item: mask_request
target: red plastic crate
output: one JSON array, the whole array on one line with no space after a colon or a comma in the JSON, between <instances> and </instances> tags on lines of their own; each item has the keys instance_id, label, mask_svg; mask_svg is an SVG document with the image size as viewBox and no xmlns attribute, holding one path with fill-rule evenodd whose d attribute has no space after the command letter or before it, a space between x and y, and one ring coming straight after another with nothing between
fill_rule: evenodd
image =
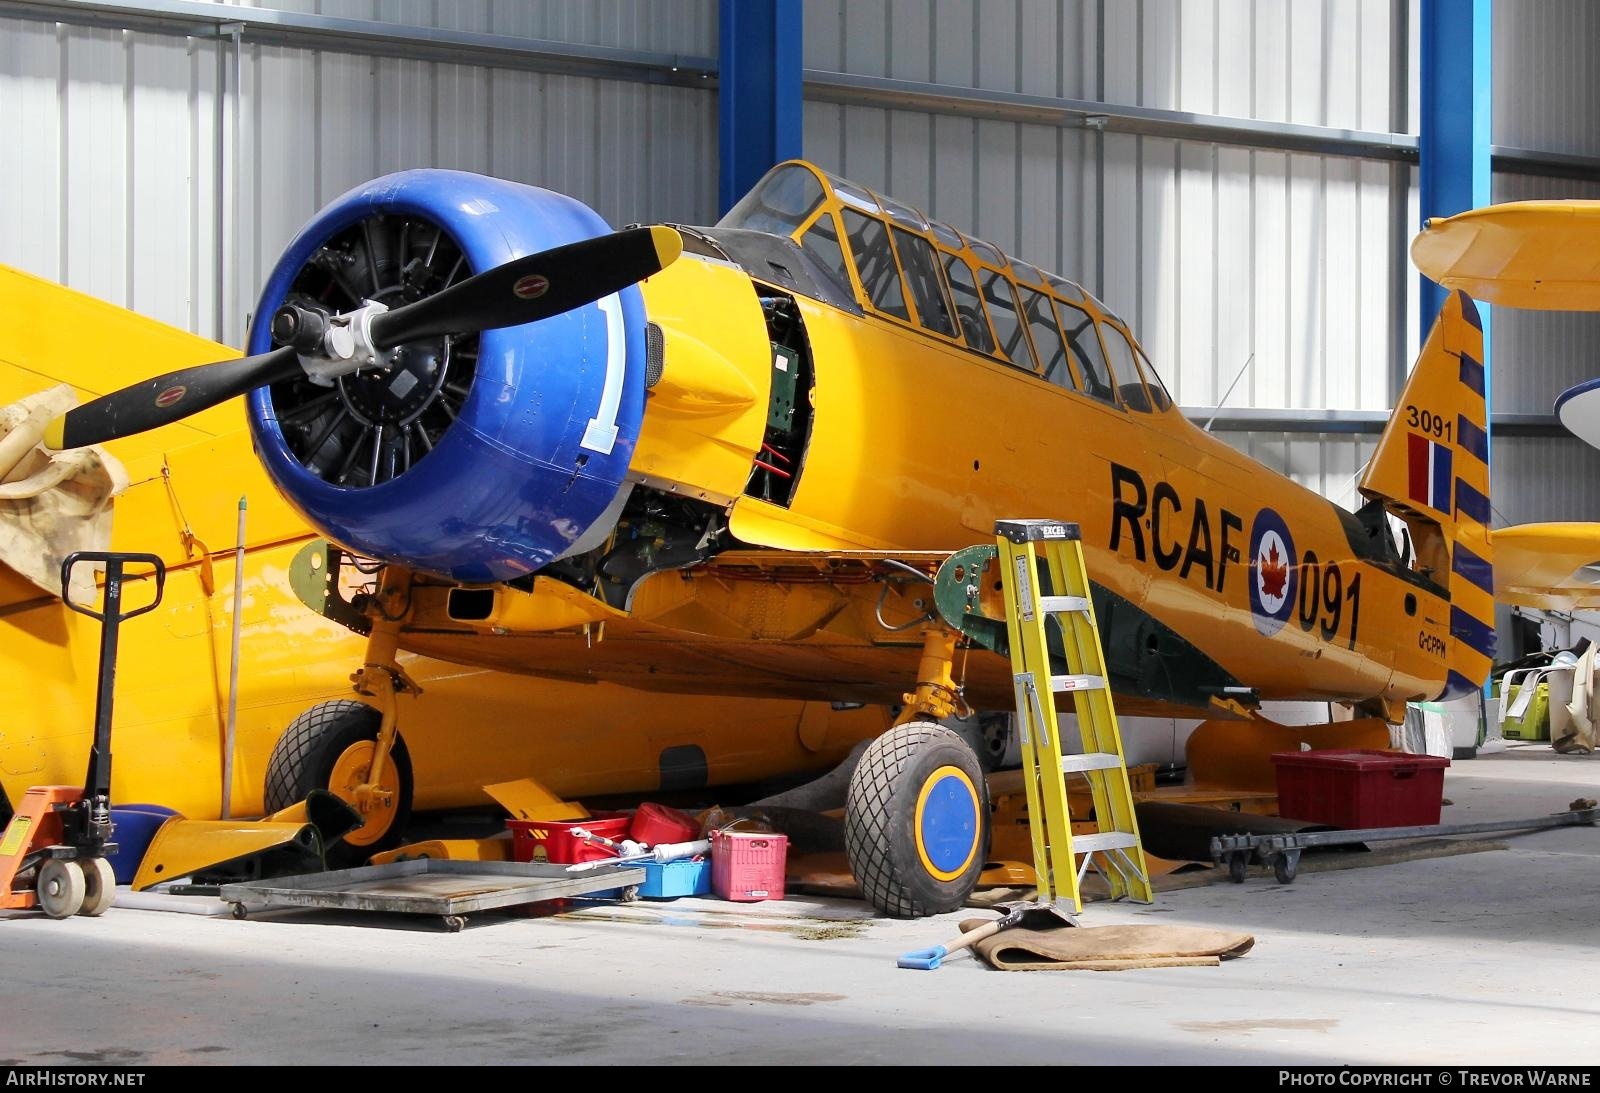
<instances>
[{"instance_id":1,"label":"red plastic crate","mask_svg":"<svg viewBox=\"0 0 1600 1093\"><path fill-rule=\"evenodd\" d=\"M595 835L615 840L627 838L631 817L627 812L596 812L591 818L580 821L538 821L508 820L508 826L512 832L512 860L519 862L545 861L558 864L569 864L610 858L615 856L603 848L594 847L573 837L571 831L575 828L582 828Z\"/></svg>"},{"instance_id":2,"label":"red plastic crate","mask_svg":"<svg viewBox=\"0 0 1600 1093\"><path fill-rule=\"evenodd\" d=\"M1444 775L1449 758L1366 749L1350 749L1275 753L1270 756L1275 766L1280 816L1347 829L1434 825L1440 822Z\"/></svg>"},{"instance_id":3,"label":"red plastic crate","mask_svg":"<svg viewBox=\"0 0 1600 1093\"><path fill-rule=\"evenodd\" d=\"M712 890L725 900L748 902L783 898L787 849L787 836L762 832L726 832L718 830L711 834Z\"/></svg>"},{"instance_id":4,"label":"red plastic crate","mask_svg":"<svg viewBox=\"0 0 1600 1093\"><path fill-rule=\"evenodd\" d=\"M645 803L634 812L629 831L629 838L651 846L696 840L700 835L700 825L693 817L677 809L653 803Z\"/></svg>"}]
</instances>

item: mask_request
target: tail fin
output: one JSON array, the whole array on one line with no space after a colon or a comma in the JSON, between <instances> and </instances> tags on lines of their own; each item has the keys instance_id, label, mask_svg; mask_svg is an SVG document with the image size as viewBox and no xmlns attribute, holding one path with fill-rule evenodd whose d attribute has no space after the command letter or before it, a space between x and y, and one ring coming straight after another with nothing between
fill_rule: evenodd
<instances>
[{"instance_id":1,"label":"tail fin","mask_svg":"<svg viewBox=\"0 0 1600 1093\"><path fill-rule=\"evenodd\" d=\"M1441 698L1457 697L1479 689L1490 673L1495 650L1493 562L1489 531L1490 515L1487 419L1482 323L1474 302L1465 292L1455 291L1449 294L1359 486L1364 496L1384 502L1386 509L1404 521L1414 543L1416 568L1447 588L1451 607L1446 686Z\"/></svg>"}]
</instances>

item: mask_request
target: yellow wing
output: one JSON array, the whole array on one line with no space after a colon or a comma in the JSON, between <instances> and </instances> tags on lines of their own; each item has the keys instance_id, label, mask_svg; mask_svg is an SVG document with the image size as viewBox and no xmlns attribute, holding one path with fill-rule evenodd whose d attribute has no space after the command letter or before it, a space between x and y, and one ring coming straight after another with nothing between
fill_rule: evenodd
<instances>
[{"instance_id":1,"label":"yellow wing","mask_svg":"<svg viewBox=\"0 0 1600 1093\"><path fill-rule=\"evenodd\" d=\"M158 375L184 366L236 358L239 351L10 267L0 266L0 406L64 381L72 385L80 401L120 388L133 378ZM193 416L171 429L107 445L114 455L125 459L238 430L245 425L239 401L231 401Z\"/></svg>"},{"instance_id":2,"label":"yellow wing","mask_svg":"<svg viewBox=\"0 0 1600 1093\"><path fill-rule=\"evenodd\" d=\"M1589 311L1600 310L1600 201L1567 200L1514 202L1487 206L1450 217L1430 219L1411 246L1412 259L1420 271L1447 288L1464 290L1474 297L1492 304L1531 309Z\"/></svg>"},{"instance_id":3,"label":"yellow wing","mask_svg":"<svg viewBox=\"0 0 1600 1093\"><path fill-rule=\"evenodd\" d=\"M1538 609L1564 611L1600 608L1600 522L1556 522L1520 525L1493 531L1495 596L1514 605Z\"/></svg>"}]
</instances>

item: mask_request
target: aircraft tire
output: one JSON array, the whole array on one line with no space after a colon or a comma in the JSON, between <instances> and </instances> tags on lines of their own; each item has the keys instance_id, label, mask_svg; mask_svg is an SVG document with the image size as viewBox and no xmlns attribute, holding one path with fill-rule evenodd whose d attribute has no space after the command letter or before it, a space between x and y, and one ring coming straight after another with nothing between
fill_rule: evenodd
<instances>
[{"instance_id":1,"label":"aircraft tire","mask_svg":"<svg viewBox=\"0 0 1600 1093\"><path fill-rule=\"evenodd\" d=\"M319 703L305 710L292 721L273 748L266 768L264 806L268 814L302 801L313 789L326 789L353 805L355 801L349 787L364 755L369 754L381 723L377 709L360 702L342 699ZM398 735L390 756L399 779L394 805L325 850L328 868L343 868L361 865L373 854L399 844L410 814L414 787L412 766L404 740ZM382 820L381 826L368 830L375 820Z\"/></svg>"},{"instance_id":2,"label":"aircraft tire","mask_svg":"<svg viewBox=\"0 0 1600 1093\"><path fill-rule=\"evenodd\" d=\"M960 908L975 887L987 857L989 800L982 766L970 745L958 734L933 722L912 722L891 729L868 746L851 779L846 805L845 845L853 873L868 901L891 917L916 918Z\"/></svg>"},{"instance_id":3,"label":"aircraft tire","mask_svg":"<svg viewBox=\"0 0 1600 1093\"><path fill-rule=\"evenodd\" d=\"M977 757L984 772L989 774L1002 769L1011 746L1009 717L1005 714L979 713L975 712L966 718L952 718L940 723L962 737Z\"/></svg>"}]
</instances>

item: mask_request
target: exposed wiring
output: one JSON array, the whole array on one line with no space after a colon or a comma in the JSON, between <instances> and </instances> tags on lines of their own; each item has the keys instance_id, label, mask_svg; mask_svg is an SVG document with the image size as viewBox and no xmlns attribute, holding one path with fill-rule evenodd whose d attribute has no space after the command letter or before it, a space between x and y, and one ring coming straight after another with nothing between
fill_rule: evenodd
<instances>
[{"instance_id":1,"label":"exposed wiring","mask_svg":"<svg viewBox=\"0 0 1600 1093\"><path fill-rule=\"evenodd\" d=\"M381 571L385 563L378 561L369 561L364 563L355 555L344 551L344 556L356 571L365 575L374 575Z\"/></svg>"},{"instance_id":2,"label":"exposed wiring","mask_svg":"<svg viewBox=\"0 0 1600 1093\"><path fill-rule=\"evenodd\" d=\"M885 565L898 569L929 584L935 584L934 578L910 565L891 558L884 558L880 561Z\"/></svg>"},{"instance_id":3,"label":"exposed wiring","mask_svg":"<svg viewBox=\"0 0 1600 1093\"><path fill-rule=\"evenodd\" d=\"M925 613L904 624L898 625L891 625L884 618L882 609L892 585L886 582L880 592L875 609L876 620L883 629L891 633L903 631L922 624L930 620L934 617L931 611Z\"/></svg>"},{"instance_id":4,"label":"exposed wiring","mask_svg":"<svg viewBox=\"0 0 1600 1093\"><path fill-rule=\"evenodd\" d=\"M409 612L411 608L411 597L409 591L408 592L401 610L397 613L392 615L379 606L378 613L384 621L391 622L399 622L403 620Z\"/></svg>"}]
</instances>

